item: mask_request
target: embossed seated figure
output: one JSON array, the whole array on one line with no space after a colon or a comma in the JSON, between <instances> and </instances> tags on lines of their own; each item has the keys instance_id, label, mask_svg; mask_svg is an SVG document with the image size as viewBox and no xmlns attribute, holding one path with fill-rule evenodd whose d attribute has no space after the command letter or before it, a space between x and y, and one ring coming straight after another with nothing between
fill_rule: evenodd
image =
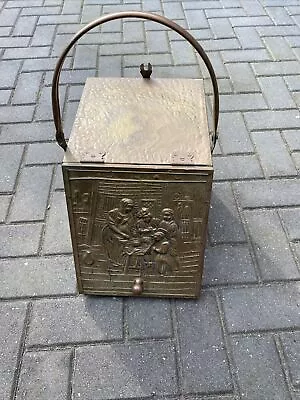
<instances>
[{"instance_id":1,"label":"embossed seated figure","mask_svg":"<svg viewBox=\"0 0 300 400\"><path fill-rule=\"evenodd\" d=\"M103 229L102 235L102 239L107 255L108 259L115 265L123 265L124 253L124 247L129 239L135 235L135 218L133 212L134 204L132 200L127 198L123 198L120 202L119 207L113 209L108 212L107 225Z\"/></svg>"},{"instance_id":2,"label":"embossed seated figure","mask_svg":"<svg viewBox=\"0 0 300 400\"><path fill-rule=\"evenodd\" d=\"M158 230L154 235L155 242L152 247L152 254L155 262L155 266L158 272L162 275L167 275L173 273L179 269L179 265L177 257L176 250L172 247L171 240L168 240L167 233L162 230Z\"/></svg>"}]
</instances>

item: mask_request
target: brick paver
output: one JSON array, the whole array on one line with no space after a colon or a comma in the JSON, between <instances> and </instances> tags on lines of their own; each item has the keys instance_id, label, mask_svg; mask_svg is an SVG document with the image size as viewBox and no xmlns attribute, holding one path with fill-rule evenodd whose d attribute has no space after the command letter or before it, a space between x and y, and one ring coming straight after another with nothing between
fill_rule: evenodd
<instances>
[{"instance_id":1,"label":"brick paver","mask_svg":"<svg viewBox=\"0 0 300 400\"><path fill-rule=\"evenodd\" d=\"M300 0L2 0L0 4L0 292L0 397L4 400L60 399L69 400L81 399L234 400L300 400L300 225L300 112ZM73 34L86 23L103 14L126 10L143 10L163 14L189 29L208 53L219 81L221 110L219 130L220 138L214 155L215 176L209 224L202 297L196 301L106 298L91 298L77 295L75 277L60 163L64 154L55 144L50 101L52 73L61 51ZM88 34L66 59L61 76L61 101L66 129L69 134L85 80L89 76L139 76L139 63L152 61L155 76L196 78L203 75L207 89L211 93L207 73L191 48L180 36L160 25L131 19L111 22Z\"/></svg>"}]
</instances>

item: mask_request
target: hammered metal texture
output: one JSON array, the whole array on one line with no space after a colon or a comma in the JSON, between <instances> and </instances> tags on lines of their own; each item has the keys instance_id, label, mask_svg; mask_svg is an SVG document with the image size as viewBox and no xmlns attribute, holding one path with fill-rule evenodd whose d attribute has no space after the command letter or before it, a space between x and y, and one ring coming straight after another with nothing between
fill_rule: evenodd
<instances>
[{"instance_id":1,"label":"hammered metal texture","mask_svg":"<svg viewBox=\"0 0 300 400\"><path fill-rule=\"evenodd\" d=\"M212 165L204 92L202 80L192 79L92 78L88 78L86 82L69 142L65 162L102 162L114 164L141 164L158 165L167 164Z\"/></svg>"},{"instance_id":2,"label":"hammered metal texture","mask_svg":"<svg viewBox=\"0 0 300 400\"><path fill-rule=\"evenodd\" d=\"M63 164L63 170L79 292L88 294L154 296L159 297L180 297L193 298L199 296L202 274L207 222L210 201L213 170L209 167L197 168L193 167L157 168L151 170L149 167L128 168L87 164Z\"/></svg>"}]
</instances>

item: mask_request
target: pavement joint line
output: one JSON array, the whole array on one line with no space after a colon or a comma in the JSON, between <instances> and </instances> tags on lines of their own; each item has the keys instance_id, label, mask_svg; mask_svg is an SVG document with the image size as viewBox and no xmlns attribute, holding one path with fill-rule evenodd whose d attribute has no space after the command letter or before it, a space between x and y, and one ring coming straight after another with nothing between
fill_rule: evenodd
<instances>
[{"instance_id":1,"label":"pavement joint line","mask_svg":"<svg viewBox=\"0 0 300 400\"><path fill-rule=\"evenodd\" d=\"M179 331L178 320L176 308L176 300L172 299L170 302L170 308L171 320L172 328L174 335L174 339L173 337L174 342L175 354L175 366L177 385L180 393L184 392L183 391L183 367L181 357L181 351L180 353L181 347L180 342Z\"/></svg>"},{"instance_id":2,"label":"pavement joint line","mask_svg":"<svg viewBox=\"0 0 300 400\"><path fill-rule=\"evenodd\" d=\"M284 352L283 346L279 335L278 334L274 334L273 338L280 362L283 373L284 380L286 385L289 392L292 393L293 389L293 387L290 376L289 371L288 365L285 357Z\"/></svg>"}]
</instances>

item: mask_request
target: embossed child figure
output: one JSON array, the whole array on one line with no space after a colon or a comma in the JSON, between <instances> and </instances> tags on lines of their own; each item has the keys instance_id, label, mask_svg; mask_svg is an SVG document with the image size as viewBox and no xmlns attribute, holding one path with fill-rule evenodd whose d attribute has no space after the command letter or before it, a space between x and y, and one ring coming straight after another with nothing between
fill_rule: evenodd
<instances>
[{"instance_id":1,"label":"embossed child figure","mask_svg":"<svg viewBox=\"0 0 300 400\"><path fill-rule=\"evenodd\" d=\"M172 246L169 240L166 238L166 234L163 231L159 230L154 234L155 243L152 247L152 252L157 270L161 275L167 275L177 270L179 266L175 251Z\"/></svg>"},{"instance_id":2,"label":"embossed child figure","mask_svg":"<svg viewBox=\"0 0 300 400\"><path fill-rule=\"evenodd\" d=\"M149 208L144 207L138 212L137 216L138 220L136 225L137 231L143 242L144 242L150 245L153 243L153 235L157 228L158 224L158 220L152 216L151 212L150 212Z\"/></svg>"}]
</instances>

